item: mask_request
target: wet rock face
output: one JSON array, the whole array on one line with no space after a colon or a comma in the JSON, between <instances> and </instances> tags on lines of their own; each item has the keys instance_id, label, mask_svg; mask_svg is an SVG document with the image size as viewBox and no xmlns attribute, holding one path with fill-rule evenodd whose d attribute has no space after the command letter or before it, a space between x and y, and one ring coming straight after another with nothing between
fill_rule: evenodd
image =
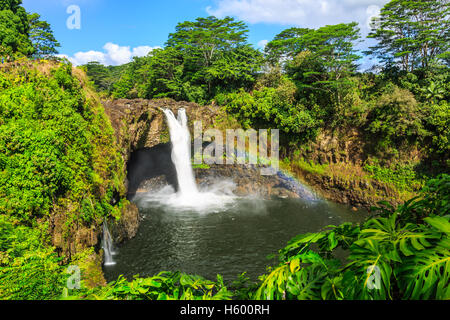
<instances>
[{"instance_id":1,"label":"wet rock face","mask_svg":"<svg viewBox=\"0 0 450 320\"><path fill-rule=\"evenodd\" d=\"M52 239L52 243L56 248L57 252L63 255L66 262L76 254L81 252L87 248L92 247L100 248L100 240L102 236L102 232L101 221L94 222L87 226L81 222L73 223L68 227L67 220L67 214L63 213L55 213L49 217L49 229ZM129 203L121 209L121 219L117 223L112 223L114 232L114 241L121 242L133 238L136 234L139 226L140 218L138 209L134 203Z\"/></svg>"},{"instance_id":2,"label":"wet rock face","mask_svg":"<svg viewBox=\"0 0 450 320\"><path fill-rule=\"evenodd\" d=\"M139 226L140 220L139 212L137 207L134 203L130 203L122 209L122 215L120 220L116 223L111 225L111 229L110 231L116 243L120 243L126 240L131 239L135 237Z\"/></svg>"},{"instance_id":3,"label":"wet rock face","mask_svg":"<svg viewBox=\"0 0 450 320\"><path fill-rule=\"evenodd\" d=\"M96 246L101 233L101 228L97 227L95 223L90 226L86 226L80 223L71 224L69 230L67 224L67 214L60 212L50 216L49 221L49 229L52 239L52 243L58 252L64 256L65 261L68 261L74 254L81 252L86 248Z\"/></svg>"},{"instance_id":4,"label":"wet rock face","mask_svg":"<svg viewBox=\"0 0 450 320\"><path fill-rule=\"evenodd\" d=\"M211 185L220 178L232 180L236 185L236 188L233 193L238 196L255 196L267 199L276 197L283 198L299 198L300 196L281 179L278 175L268 176L261 175L259 168L248 165L213 165L208 169L196 169L195 172L197 183L201 188L206 188Z\"/></svg>"},{"instance_id":5,"label":"wet rock face","mask_svg":"<svg viewBox=\"0 0 450 320\"><path fill-rule=\"evenodd\" d=\"M325 198L333 202L364 208L370 211L372 207L378 207L380 201L388 201L392 206L396 207L402 204L399 194L396 191L382 183L374 181L372 183L368 183L365 181L347 180L337 177L333 177L313 174L297 168L293 169L300 180L305 182L316 190Z\"/></svg>"},{"instance_id":6,"label":"wet rock face","mask_svg":"<svg viewBox=\"0 0 450 320\"><path fill-rule=\"evenodd\" d=\"M194 173L196 178L196 182L200 190L207 190L216 183L221 180L228 180L233 182L236 187L233 192L236 196L254 196L265 199L278 198L299 198L301 195L292 188L282 179L278 175L270 176L262 176L259 169L252 166L242 165L213 165L208 169L194 169ZM177 188L166 175L159 175L151 178L142 180L136 190L136 193L155 192L160 190L167 185L172 185L176 191Z\"/></svg>"},{"instance_id":7,"label":"wet rock face","mask_svg":"<svg viewBox=\"0 0 450 320\"><path fill-rule=\"evenodd\" d=\"M320 164L343 163L351 163L359 166L363 166L366 160L371 156L375 156L382 160L387 164L402 162L420 162L423 156L420 151L414 148L412 149L398 150L398 155L380 154L373 149L373 142L365 134L365 133L354 128L344 128L346 127L335 130L327 129L322 130L314 141L309 142L307 146L300 150L300 157Z\"/></svg>"},{"instance_id":8,"label":"wet rock face","mask_svg":"<svg viewBox=\"0 0 450 320\"><path fill-rule=\"evenodd\" d=\"M353 129L340 133L328 132L326 130L320 133L315 142L311 142L309 148L302 152L302 157L309 159L321 164L345 162L349 162L360 165L366 160L366 156L365 156L363 139L358 131Z\"/></svg>"},{"instance_id":9,"label":"wet rock face","mask_svg":"<svg viewBox=\"0 0 450 320\"><path fill-rule=\"evenodd\" d=\"M161 108L167 108L171 110L176 114L178 109L182 108L186 109L189 121L190 128L193 129L193 122L202 120L203 128L210 127L214 122L219 113L219 109L211 106L201 106L194 103L180 102L170 99L159 99L155 100L135 99L131 100L125 99L118 100L110 100L103 102L105 110L110 119L115 132L116 138L122 152L125 163L129 161L131 153L139 149L155 147L157 145L170 142L169 133L165 118Z\"/></svg>"}]
</instances>

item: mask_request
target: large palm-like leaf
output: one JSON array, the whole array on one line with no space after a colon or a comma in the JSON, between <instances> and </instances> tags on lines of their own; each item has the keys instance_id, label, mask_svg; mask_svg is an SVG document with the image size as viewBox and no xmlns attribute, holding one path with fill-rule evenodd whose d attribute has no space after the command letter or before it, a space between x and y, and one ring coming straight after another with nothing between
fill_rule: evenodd
<instances>
[{"instance_id":1,"label":"large palm-like leaf","mask_svg":"<svg viewBox=\"0 0 450 320\"><path fill-rule=\"evenodd\" d=\"M424 219L432 228L435 232L434 236L442 239L432 247L425 250L421 250L417 247L414 254L410 254L396 272L404 291L404 298L415 299L450 299L450 288L449 284L450 274L450 241L449 237L450 231L450 224L447 217L441 217L437 216Z\"/></svg>"},{"instance_id":2,"label":"large palm-like leaf","mask_svg":"<svg viewBox=\"0 0 450 320\"><path fill-rule=\"evenodd\" d=\"M329 226L327 231L316 233L310 233L298 236L289 241L288 245L280 251L280 261L287 261L290 257L302 254L310 249L311 245L317 243L320 249L321 253L330 253L337 247L341 247L344 249L348 249L353 242L357 240L360 230L359 226L355 226L351 223L345 223L339 226Z\"/></svg>"},{"instance_id":3,"label":"large palm-like leaf","mask_svg":"<svg viewBox=\"0 0 450 320\"><path fill-rule=\"evenodd\" d=\"M393 262L391 258L392 255L387 254L386 248L378 241L371 239L360 239L353 244L351 248L351 253L348 259L353 260L343 269L348 272L346 279L347 288L344 295L348 299L382 299L380 300L392 299L391 279L392 275L392 266ZM370 278L375 275L376 270L379 270L380 282L380 287L371 289L369 285Z\"/></svg>"},{"instance_id":4,"label":"large palm-like leaf","mask_svg":"<svg viewBox=\"0 0 450 320\"><path fill-rule=\"evenodd\" d=\"M403 298L408 299L450 299L450 288L449 284L450 274L450 239L446 238L439 242L436 247L419 252L405 260L403 265L398 268L398 277L404 291Z\"/></svg>"},{"instance_id":5,"label":"large palm-like leaf","mask_svg":"<svg viewBox=\"0 0 450 320\"><path fill-rule=\"evenodd\" d=\"M328 266L322 258L315 252L309 250L299 255L291 258L288 262L284 262L267 275L261 278L262 282L255 294L253 298L259 300L266 299L271 300L298 299L303 300L320 299L321 295L321 288L328 274Z\"/></svg>"},{"instance_id":6,"label":"large palm-like leaf","mask_svg":"<svg viewBox=\"0 0 450 320\"><path fill-rule=\"evenodd\" d=\"M367 222L364 229L361 232L361 238L368 239L379 242L385 247L385 253L393 260L397 262L401 262L401 258L400 255L409 256L413 254L417 250L419 251L431 246L433 241L440 238L440 235L426 228L420 227L414 224L408 223L404 225L397 223L399 216L400 215L394 214L387 218L383 218L373 219Z\"/></svg>"}]
</instances>

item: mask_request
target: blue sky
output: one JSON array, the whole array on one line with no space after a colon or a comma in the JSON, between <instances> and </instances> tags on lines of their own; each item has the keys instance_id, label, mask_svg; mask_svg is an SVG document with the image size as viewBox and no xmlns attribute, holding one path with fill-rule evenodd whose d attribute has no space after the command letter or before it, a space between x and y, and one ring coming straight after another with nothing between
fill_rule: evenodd
<instances>
[{"instance_id":1,"label":"blue sky","mask_svg":"<svg viewBox=\"0 0 450 320\"><path fill-rule=\"evenodd\" d=\"M37 12L52 25L56 37L61 43L60 53L69 57L74 64L82 64L92 60L97 60L105 64L117 65L130 61L132 57L145 55L153 48L163 46L169 34L174 31L177 23L211 15L222 17L229 15L245 21L249 27L249 42L256 47L261 47L281 31L291 26L318 27L328 24L356 21L360 23L361 33L366 34L368 30L367 22L389 0L168 0L164 1L150 0L23 0L24 7L30 12ZM70 15L66 11L71 4L79 6L81 14L81 29L68 29L66 23ZM367 41L360 45L363 49L369 45ZM366 60L361 64L367 64Z\"/></svg>"}]
</instances>

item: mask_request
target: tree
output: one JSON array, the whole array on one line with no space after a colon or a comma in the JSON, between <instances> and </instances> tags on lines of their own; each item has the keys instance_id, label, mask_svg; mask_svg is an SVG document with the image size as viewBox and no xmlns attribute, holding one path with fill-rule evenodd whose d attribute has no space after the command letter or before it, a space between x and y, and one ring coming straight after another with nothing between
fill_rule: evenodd
<instances>
[{"instance_id":1,"label":"tree","mask_svg":"<svg viewBox=\"0 0 450 320\"><path fill-rule=\"evenodd\" d=\"M245 128L276 128L281 131L280 140L283 144L289 143L293 145L312 139L316 136L319 123L314 117L310 110L304 106L296 102L297 87L293 82L285 77L282 77L279 87L273 88L264 87L260 90L253 90L252 93L248 93L243 90L233 92L226 96L222 104L226 105L227 112L233 115L241 124Z\"/></svg>"},{"instance_id":2,"label":"tree","mask_svg":"<svg viewBox=\"0 0 450 320\"><path fill-rule=\"evenodd\" d=\"M114 82L114 80L111 75L111 70L107 67L103 65L98 62L94 61L95 62L90 62L84 66L87 74L90 79L94 84L97 90L104 91L110 91Z\"/></svg>"},{"instance_id":3,"label":"tree","mask_svg":"<svg viewBox=\"0 0 450 320\"><path fill-rule=\"evenodd\" d=\"M147 57L135 58L132 66L135 70L136 77L139 95L145 98L155 98L170 97L176 99L184 99L182 80L184 68L182 54L176 49L170 47L165 49L157 49L152 51Z\"/></svg>"},{"instance_id":4,"label":"tree","mask_svg":"<svg viewBox=\"0 0 450 320\"><path fill-rule=\"evenodd\" d=\"M294 28L288 29L277 35L273 41L269 42L266 48L266 53L270 61L276 61L285 60L288 67L292 67L292 62L299 54L307 52L311 53L313 59L320 63L323 67L324 71L333 74L332 78L339 79L349 72L352 72L357 68L355 63L359 58L354 49L354 44L359 38L359 29L356 22L346 24L328 25L315 30L314 29Z\"/></svg>"},{"instance_id":5,"label":"tree","mask_svg":"<svg viewBox=\"0 0 450 320\"><path fill-rule=\"evenodd\" d=\"M332 74L332 78L339 80L349 73L355 71L357 67L355 63L360 57L355 53L354 44L359 38L359 29L356 22L345 24L331 25L320 28L317 31L306 34L306 42L315 56L321 60L323 65L328 73Z\"/></svg>"},{"instance_id":6,"label":"tree","mask_svg":"<svg viewBox=\"0 0 450 320\"><path fill-rule=\"evenodd\" d=\"M310 29L289 29L278 36L277 39L283 38L283 40L276 40L268 45L272 52L279 52L288 49L284 53L289 57L294 57L285 61L285 71L297 84L303 96L313 95L318 102L326 108L335 107L332 112L336 113L341 106L343 99L353 84L349 76L357 70L356 62L359 58L353 45L359 38L359 29L356 22L352 23L325 26L316 30ZM288 35L294 35L291 39L287 38Z\"/></svg>"},{"instance_id":7,"label":"tree","mask_svg":"<svg viewBox=\"0 0 450 320\"><path fill-rule=\"evenodd\" d=\"M248 89L255 83L257 74L263 62L263 58L261 53L253 48L249 45L243 45L234 49L229 52L225 52L218 56L211 66L199 72L199 76L203 76L206 81L212 84L216 91L226 90L227 91L233 90L241 88Z\"/></svg>"},{"instance_id":8,"label":"tree","mask_svg":"<svg viewBox=\"0 0 450 320\"><path fill-rule=\"evenodd\" d=\"M368 122L369 124L367 129L371 136L377 143L376 147L380 151L385 153L391 148L398 149L417 144L419 138L425 134L423 127L420 107L414 97L414 95L407 90L399 88L396 86L386 88L386 91L377 99L376 106L368 115Z\"/></svg>"},{"instance_id":9,"label":"tree","mask_svg":"<svg viewBox=\"0 0 450 320\"><path fill-rule=\"evenodd\" d=\"M200 18L193 22L187 21L177 25L176 32L169 35L167 46L180 52L183 58L183 81L196 86L205 87L207 98L211 98L216 92L238 87L246 87L255 81L255 76L262 63L261 54L247 44L247 26L241 21L236 21L230 17L219 19L214 17Z\"/></svg>"},{"instance_id":10,"label":"tree","mask_svg":"<svg viewBox=\"0 0 450 320\"><path fill-rule=\"evenodd\" d=\"M267 58L272 64L276 64L282 61L291 60L299 53L305 50L305 45L303 41L303 36L315 30L304 28L289 28L276 35L274 39L267 44L265 48L265 53Z\"/></svg>"},{"instance_id":11,"label":"tree","mask_svg":"<svg viewBox=\"0 0 450 320\"><path fill-rule=\"evenodd\" d=\"M8 60L12 59L14 55L23 55L27 56L33 53L33 47L28 37L29 27L27 15L25 9L21 6L22 0L0 0L0 54L2 58L6 58Z\"/></svg>"},{"instance_id":12,"label":"tree","mask_svg":"<svg viewBox=\"0 0 450 320\"><path fill-rule=\"evenodd\" d=\"M133 61L124 68L111 75L114 80L112 88L113 94L117 97L136 96L149 99L154 98L168 97L178 100L185 100L200 103L207 103L218 94L225 93L241 88L250 90L253 86L263 63L262 53L247 44L247 28L244 23L229 17L222 19L214 17L208 17L184 22L177 25L175 33L170 34L165 48L154 50L145 57L135 57ZM98 65L88 65L88 74L98 87L105 77Z\"/></svg>"},{"instance_id":13,"label":"tree","mask_svg":"<svg viewBox=\"0 0 450 320\"><path fill-rule=\"evenodd\" d=\"M354 42L359 39L359 30L356 22L347 24L329 25L320 28L316 30L304 28L294 28L286 29L275 37L272 41L267 44L265 51L269 61L277 63L277 62L284 61L288 63L294 59L300 53L309 51L314 54L315 58L321 61L328 71L336 73L337 77L341 77L340 71L344 71L354 70L355 66L354 62L359 59L354 50Z\"/></svg>"},{"instance_id":14,"label":"tree","mask_svg":"<svg viewBox=\"0 0 450 320\"><path fill-rule=\"evenodd\" d=\"M240 46L246 43L248 30L246 25L241 21L235 21L234 18L228 17L221 19L212 16L207 18L197 18L195 22L186 21L177 25L175 33L170 34L167 43L167 47L172 47L187 53L186 55L191 57L203 66L207 67L211 65L215 58L220 52L229 51L233 48Z\"/></svg>"},{"instance_id":15,"label":"tree","mask_svg":"<svg viewBox=\"0 0 450 320\"><path fill-rule=\"evenodd\" d=\"M34 49L33 56L37 58L46 58L50 56L58 53L56 48L60 46L59 42L54 38L53 32L49 23L40 19L40 15L36 13L28 14L29 26L29 37L33 45Z\"/></svg>"},{"instance_id":16,"label":"tree","mask_svg":"<svg viewBox=\"0 0 450 320\"><path fill-rule=\"evenodd\" d=\"M412 72L419 68L428 69L433 60L439 58L445 58L443 55L448 51L450 40L449 36L450 24L449 20L450 6L448 0L391 0L381 11L380 17L373 20L373 29L368 38L378 39L378 44L370 49L367 53L374 56L383 61L386 66L398 66L403 70L407 72Z\"/></svg>"}]
</instances>

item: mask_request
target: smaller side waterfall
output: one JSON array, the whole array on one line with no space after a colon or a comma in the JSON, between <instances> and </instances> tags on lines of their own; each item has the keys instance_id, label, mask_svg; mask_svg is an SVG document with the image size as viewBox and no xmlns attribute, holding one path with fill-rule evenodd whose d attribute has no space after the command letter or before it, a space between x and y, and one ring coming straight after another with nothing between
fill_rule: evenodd
<instances>
[{"instance_id":1,"label":"smaller side waterfall","mask_svg":"<svg viewBox=\"0 0 450 320\"><path fill-rule=\"evenodd\" d=\"M102 246L104 253L104 265L106 266L115 265L115 263L113 259L113 256L115 253L113 249L113 244L112 237L109 231L106 220L105 220L103 224L103 233Z\"/></svg>"}]
</instances>

